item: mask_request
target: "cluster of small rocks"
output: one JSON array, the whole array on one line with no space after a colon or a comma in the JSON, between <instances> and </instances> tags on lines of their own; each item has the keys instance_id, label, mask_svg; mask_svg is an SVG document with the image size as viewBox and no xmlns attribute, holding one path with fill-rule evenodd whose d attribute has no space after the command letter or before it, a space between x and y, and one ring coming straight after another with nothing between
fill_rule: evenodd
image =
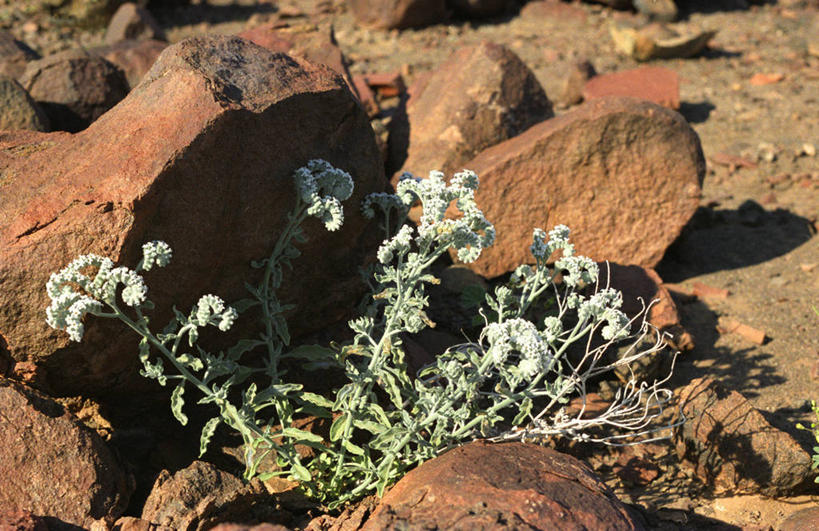
<instances>
[{"instance_id":1,"label":"cluster of small rocks","mask_svg":"<svg viewBox=\"0 0 819 531\"><path fill-rule=\"evenodd\" d=\"M157 322L167 322L172 304L185 309L203 292L215 292L230 300L243 297L250 264L274 244L293 198L289 174L309 159L324 158L355 177L354 205L368 193L387 190L402 172L475 170L482 179L477 201L498 230L498 240L477 262L441 273L450 300L468 283L485 284L530 261L531 228L569 224L578 252L601 262L601 278L626 294L624 310L632 317L642 310L641 300L657 300L647 318L670 337L673 348L689 350L694 339L682 329L676 303L654 268L697 210L706 164L698 137L680 113L679 79L671 70L651 66L599 76L589 61L578 62L554 103L523 60L509 48L489 41L458 49L435 69L419 74L408 87L401 72L374 72L354 77L327 21L300 26L278 18L231 36L199 36L171 45L145 5L125 3L111 17L102 47L62 52L44 58L6 32L0 35L0 292L0 528L44 529L65 524L94 529L356 529L411 528L546 529L642 529L649 525L640 511L621 502L588 465L572 456L533 444L474 442L451 451L409 473L380 500L368 500L336 517L320 515L285 482L243 482L230 467L197 460L153 475L151 485L110 439L117 426L94 430L54 397L91 397L113 411L134 396L162 405L166 394L139 376L133 338L120 334L116 325L92 322L81 346L48 328L43 317L46 278L79 254L96 253L134 262L144 241L160 237L174 248L174 263L150 278ZM676 433L674 450L679 463L717 491L778 496L797 492L809 481L810 457L791 436L772 426L743 396L703 378L679 391L680 412L687 420ZM346 318L362 293L356 270L380 244L371 223L350 207L342 231L330 234L310 224L300 260L311 265L288 273L282 299L305 302L289 315L295 337L315 334ZM377 28L407 28L443 21L451 15L480 18L512 12L506 0L350 0L346 5L361 24ZM411 358L426 359L461 339L445 331L429 331L408 342ZM604 1L616 9L633 7L663 20L677 16L672 2ZM632 481L650 483L660 472L648 463L627 459L617 469ZM596 399L606 404L604 385Z\"/></svg>"}]
</instances>

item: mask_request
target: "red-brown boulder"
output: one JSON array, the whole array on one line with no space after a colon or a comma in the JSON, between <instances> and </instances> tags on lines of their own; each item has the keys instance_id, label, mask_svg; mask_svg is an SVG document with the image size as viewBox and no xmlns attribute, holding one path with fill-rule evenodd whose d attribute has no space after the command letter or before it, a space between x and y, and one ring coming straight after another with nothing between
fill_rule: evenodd
<instances>
[{"instance_id":1,"label":"red-brown boulder","mask_svg":"<svg viewBox=\"0 0 819 531\"><path fill-rule=\"evenodd\" d=\"M677 452L679 457L692 464L696 474L717 492L759 494L776 497L789 495L812 479L811 457L791 435L774 427L738 392L728 390L711 377L694 379L679 392L682 411L687 420L680 428L677 439Z\"/></svg>"},{"instance_id":2,"label":"red-brown boulder","mask_svg":"<svg viewBox=\"0 0 819 531\"><path fill-rule=\"evenodd\" d=\"M347 0L347 5L355 18L357 23L363 26L381 29L401 29L421 27L444 22L448 19L449 14L445 4L445 0Z\"/></svg>"},{"instance_id":3,"label":"red-brown boulder","mask_svg":"<svg viewBox=\"0 0 819 531\"><path fill-rule=\"evenodd\" d=\"M132 488L128 478L103 440L93 431L81 425L74 416L67 412L56 402L19 383L0 378L0 509L0 513L25 511L58 519L64 523L87 527L96 519L104 518L113 519L122 514L127 505ZM38 529L34 521L30 529ZM5 528L0 518L0 528Z\"/></svg>"},{"instance_id":4,"label":"red-brown boulder","mask_svg":"<svg viewBox=\"0 0 819 531\"><path fill-rule=\"evenodd\" d=\"M647 100L675 110L680 108L679 77L673 70L661 67L642 67L634 69L594 76L587 81L583 89L583 97L587 100L609 96L632 97Z\"/></svg>"},{"instance_id":5,"label":"red-brown boulder","mask_svg":"<svg viewBox=\"0 0 819 531\"><path fill-rule=\"evenodd\" d=\"M390 529L509 529L524 530L547 529L574 530L593 529L630 530L643 528L609 489L585 464L573 457L539 445L516 443L493 444L481 441L476 441L450 451L425 463L405 476L383 498L373 514L364 525L363 530Z\"/></svg>"},{"instance_id":6,"label":"red-brown boulder","mask_svg":"<svg viewBox=\"0 0 819 531\"><path fill-rule=\"evenodd\" d=\"M86 50L69 50L29 63L24 73L20 79L20 83L43 109L49 119L52 130L75 132L82 130L126 96L129 89L127 81L121 70L101 57L91 55Z\"/></svg>"},{"instance_id":7,"label":"red-brown boulder","mask_svg":"<svg viewBox=\"0 0 819 531\"><path fill-rule=\"evenodd\" d=\"M337 43L333 27L328 24L291 26L285 23L277 22L248 29L238 34L238 36L261 46L273 52L279 52L309 60L309 61L327 66L342 76L352 92L358 97L358 93L348 68L348 62Z\"/></svg>"},{"instance_id":8,"label":"red-brown boulder","mask_svg":"<svg viewBox=\"0 0 819 531\"><path fill-rule=\"evenodd\" d=\"M515 136L536 123L553 116L551 103L531 70L512 52L504 46L485 41L477 45L462 48L456 51L426 79L422 87L413 87L407 106L409 129L407 155L400 173L407 171L424 178L431 170L440 170L447 174L463 169L465 163L484 149Z\"/></svg>"},{"instance_id":9,"label":"red-brown boulder","mask_svg":"<svg viewBox=\"0 0 819 531\"><path fill-rule=\"evenodd\" d=\"M44 319L48 299L44 287L49 276L80 254L97 253L133 267L139 259L143 242L155 239L167 240L175 253L171 265L148 275L149 297L158 305L150 321L160 330L172 318L171 306L188 310L202 294L215 293L229 302L247 297L245 283L258 284L260 273L249 262L269 255L296 200L292 172L314 158L324 159L354 176L356 190L346 205L344 228L331 234L313 217L304 224L309 243L299 245L303 254L285 274L280 299L298 304L288 315L293 335L316 330L347 316L362 290L357 271L365 256L380 243L357 207L365 194L385 188L382 165L367 116L350 94L340 77L325 67L271 52L237 37L196 37L169 47L129 97L80 134L0 133L0 161L4 191L0 197L0 337L17 366L37 369L31 380L41 382L56 396L159 389L139 376L135 337L116 322L89 318L83 343L71 343L65 333L49 329ZM256 322L255 314L238 321L234 331Z\"/></svg>"},{"instance_id":10,"label":"red-brown boulder","mask_svg":"<svg viewBox=\"0 0 819 531\"><path fill-rule=\"evenodd\" d=\"M568 113L536 125L520 135L488 149L463 166L478 173L481 181L476 197L488 220L495 224L497 235L495 245L483 251L480 258L468 266L488 279L513 270L521 263L534 263L529 249L534 226L548 230L558 224L569 225L577 252L595 260L654 267L697 208L705 166L699 138L680 114L654 104L633 99L606 98L587 103Z\"/></svg>"}]
</instances>

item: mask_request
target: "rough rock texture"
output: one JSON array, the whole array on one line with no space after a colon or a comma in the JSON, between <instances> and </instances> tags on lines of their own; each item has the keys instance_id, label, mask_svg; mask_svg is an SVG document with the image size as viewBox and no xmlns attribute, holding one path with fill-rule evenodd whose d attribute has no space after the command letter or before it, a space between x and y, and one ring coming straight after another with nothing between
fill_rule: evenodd
<instances>
[{"instance_id":1,"label":"rough rock texture","mask_svg":"<svg viewBox=\"0 0 819 531\"><path fill-rule=\"evenodd\" d=\"M566 106L578 104L583 101L583 89L588 80L595 76L596 72L592 64L587 60L583 60L573 63L562 85L559 99L561 104Z\"/></svg>"},{"instance_id":2,"label":"rough rock texture","mask_svg":"<svg viewBox=\"0 0 819 531\"><path fill-rule=\"evenodd\" d=\"M260 271L250 268L250 261L269 255L295 201L292 172L313 158L322 158L352 174L357 190L346 204L345 227L332 234L312 217L304 226L308 237L294 271L286 270L280 299L299 304L288 316L293 336L315 330L347 316L362 290L357 271L364 259L380 242L356 207L365 194L385 189L383 170L368 118L338 76L323 67L274 53L235 37L201 37L187 40L168 48L129 97L80 134L0 134L0 172L4 192L0 196L0 334L18 367L34 367L42 384L56 395L92 395L115 390L120 393L161 389L139 376L135 338L120 323L89 318L83 343L70 343L66 334L50 329L43 320L48 300L44 288L48 276L82 253L98 253L132 266L139 260L143 242L163 238L175 251L172 265L148 274L149 297L158 304L151 321L160 329L170 320L172 305L187 311L204 293L214 293L231 302L247 296L245 282L258 283ZM253 326L251 338L256 336L255 315L250 313L234 327Z\"/></svg>"},{"instance_id":3,"label":"rough rock texture","mask_svg":"<svg viewBox=\"0 0 819 531\"><path fill-rule=\"evenodd\" d=\"M247 525L231 523L222 523L212 528L211 531L289 531L289 528L279 524L274 524L266 523L255 525Z\"/></svg>"},{"instance_id":4,"label":"rough rock texture","mask_svg":"<svg viewBox=\"0 0 819 531\"><path fill-rule=\"evenodd\" d=\"M463 166L477 172L481 180L476 200L489 220L495 224L497 235L495 246L485 249L478 261L469 266L487 279L513 270L520 264L534 262L529 251L534 226L548 230L558 224L569 225L577 253L596 259L653 268L697 208L705 166L699 139L681 115L651 103L632 99L606 98L587 103L568 113L537 125L518 136L486 150Z\"/></svg>"},{"instance_id":5,"label":"rough rock texture","mask_svg":"<svg viewBox=\"0 0 819 531\"><path fill-rule=\"evenodd\" d=\"M278 22L248 29L238 34L238 36L261 46L273 52L279 52L327 66L342 76L352 92L358 97L358 93L348 68L348 62L337 43L332 25L327 24L321 25L302 25L293 27Z\"/></svg>"},{"instance_id":6,"label":"rough rock texture","mask_svg":"<svg viewBox=\"0 0 819 531\"><path fill-rule=\"evenodd\" d=\"M465 17L486 17L495 16L501 14L514 3L509 0L447 0L448 7L452 8L456 14Z\"/></svg>"},{"instance_id":7,"label":"rough rock texture","mask_svg":"<svg viewBox=\"0 0 819 531\"><path fill-rule=\"evenodd\" d=\"M810 481L812 474L810 467L811 458L790 435L771 426L760 413L739 392L726 390L712 378L697 378L680 391L680 398L687 421L680 428L677 438L677 452L680 458L692 463L698 476L719 492L740 493L759 493L773 497L784 496Z\"/></svg>"},{"instance_id":8,"label":"rough rock texture","mask_svg":"<svg viewBox=\"0 0 819 531\"><path fill-rule=\"evenodd\" d=\"M6 75L0 74L0 130L7 130L22 129L38 131L47 131L49 127L48 119L42 110L17 81Z\"/></svg>"},{"instance_id":9,"label":"rough rock texture","mask_svg":"<svg viewBox=\"0 0 819 531\"><path fill-rule=\"evenodd\" d=\"M210 463L196 461L189 466L173 474L163 470L157 479L144 505L141 519L157 525L164 526L174 529L210 529L217 523L236 521L240 519L254 519L254 505L263 506L271 501L263 487L257 482L246 484L238 477L218 469Z\"/></svg>"},{"instance_id":10,"label":"rough rock texture","mask_svg":"<svg viewBox=\"0 0 819 531\"><path fill-rule=\"evenodd\" d=\"M575 458L538 445L516 443L494 444L476 441L450 451L410 472L389 491L364 526L363 530L390 529L511 529L521 530L552 529L569 530L598 529L621 530L642 528L608 488L587 466Z\"/></svg>"},{"instance_id":11,"label":"rough rock texture","mask_svg":"<svg viewBox=\"0 0 819 531\"><path fill-rule=\"evenodd\" d=\"M364 26L380 29L400 29L420 27L445 22L448 18L449 13L445 5L445 0L347 0L347 5L358 23Z\"/></svg>"},{"instance_id":12,"label":"rough rock texture","mask_svg":"<svg viewBox=\"0 0 819 531\"><path fill-rule=\"evenodd\" d=\"M594 76L587 81L583 90L583 97L587 100L609 96L632 97L647 100L672 109L679 109L680 105L679 84L679 76L672 70L661 67L640 67L640 68Z\"/></svg>"},{"instance_id":13,"label":"rough rock texture","mask_svg":"<svg viewBox=\"0 0 819 531\"><path fill-rule=\"evenodd\" d=\"M795 512L786 518L778 527L778 531L819 531L819 507L809 507Z\"/></svg>"},{"instance_id":14,"label":"rough rock texture","mask_svg":"<svg viewBox=\"0 0 819 531\"><path fill-rule=\"evenodd\" d=\"M21 84L42 107L49 119L53 130L76 132L83 129L126 96L129 89L127 81L122 71L101 57L94 56L83 50L69 50L29 63L20 80Z\"/></svg>"},{"instance_id":15,"label":"rough rock texture","mask_svg":"<svg viewBox=\"0 0 819 531\"><path fill-rule=\"evenodd\" d=\"M112 45L92 49L91 53L102 57L122 70L126 77L129 87L134 88L150 69L163 50L168 46L167 42L156 40L124 40Z\"/></svg>"},{"instance_id":16,"label":"rough rock texture","mask_svg":"<svg viewBox=\"0 0 819 531\"><path fill-rule=\"evenodd\" d=\"M143 40L148 39L165 40L165 35L157 22L148 10L133 3L127 2L119 7L110 21L105 33L104 42L109 45L125 40Z\"/></svg>"},{"instance_id":17,"label":"rough rock texture","mask_svg":"<svg viewBox=\"0 0 819 531\"><path fill-rule=\"evenodd\" d=\"M15 39L12 34L6 31L0 31L0 74L6 75L13 78L18 79L24 72L28 63L40 59L39 55L24 43Z\"/></svg>"},{"instance_id":18,"label":"rough rock texture","mask_svg":"<svg viewBox=\"0 0 819 531\"><path fill-rule=\"evenodd\" d=\"M44 519L31 513L30 511L18 510L8 511L4 509L0 509L0 529L7 531L50 531Z\"/></svg>"},{"instance_id":19,"label":"rough rock texture","mask_svg":"<svg viewBox=\"0 0 819 531\"><path fill-rule=\"evenodd\" d=\"M125 474L104 441L91 430L84 427L56 402L16 382L0 378L0 505L3 511L29 511L35 515L52 517L66 523L86 527L97 518L117 518L126 507L132 488Z\"/></svg>"},{"instance_id":20,"label":"rough rock texture","mask_svg":"<svg viewBox=\"0 0 819 531\"><path fill-rule=\"evenodd\" d=\"M449 175L464 168L464 164L482 150L517 135L534 124L553 116L551 104L533 73L515 54L503 46L485 41L475 46L465 47L455 51L427 80L420 93L413 93L406 107L409 124L409 142L402 170L424 177L432 170L439 170Z\"/></svg>"},{"instance_id":21,"label":"rough rock texture","mask_svg":"<svg viewBox=\"0 0 819 531\"><path fill-rule=\"evenodd\" d=\"M598 282L600 286L610 286L621 291L623 295L623 305L621 309L630 317L637 315L643 310L643 304L648 305L653 302L649 310L648 317L649 322L663 332L680 326L680 317L676 306L668 290L662 284L662 280L653 269L633 265L629 266L609 262L598 264L600 272Z\"/></svg>"}]
</instances>

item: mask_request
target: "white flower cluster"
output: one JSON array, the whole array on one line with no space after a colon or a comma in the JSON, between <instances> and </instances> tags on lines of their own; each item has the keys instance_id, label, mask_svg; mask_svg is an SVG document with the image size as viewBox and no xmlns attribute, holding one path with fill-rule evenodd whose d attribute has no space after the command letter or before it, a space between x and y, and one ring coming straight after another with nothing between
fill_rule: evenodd
<instances>
[{"instance_id":1,"label":"white flower cluster","mask_svg":"<svg viewBox=\"0 0 819 531\"><path fill-rule=\"evenodd\" d=\"M416 243L420 246L428 245L437 240L453 246L462 262L474 262L478 257L483 249L494 244L495 234L494 226L488 222L476 204L474 194L478 184L478 176L473 172L466 170L454 175L449 185L446 184L443 173L436 171L430 172L428 179L417 179L408 174L402 175L397 187L395 197L404 205L408 207L417 200L421 201L423 211L417 231ZM391 260L396 252L407 251L411 240L412 232L404 227L396 236L384 242L378 252L379 259L384 265ZM447 209L453 200L463 215L457 219L445 219ZM372 209L372 204L390 204L395 201L378 196L372 199L367 208Z\"/></svg>"},{"instance_id":2,"label":"white flower cluster","mask_svg":"<svg viewBox=\"0 0 819 531\"><path fill-rule=\"evenodd\" d=\"M617 339L627 337L629 333L629 319L620 309L623 301L621 292L612 288L606 288L597 292L587 299L575 292L567 298L567 305L571 308L577 308L578 319L582 322L588 320L595 323L604 321L608 324L601 329L602 337L607 340Z\"/></svg>"},{"instance_id":3,"label":"white flower cluster","mask_svg":"<svg viewBox=\"0 0 819 531\"><path fill-rule=\"evenodd\" d=\"M338 230L342 226L344 217L341 202L349 198L353 191L353 180L347 172L334 167L324 160L315 159L293 172L300 198L308 205L307 214L319 218L324 223L327 230L332 231Z\"/></svg>"},{"instance_id":4,"label":"white flower cluster","mask_svg":"<svg viewBox=\"0 0 819 531\"><path fill-rule=\"evenodd\" d=\"M574 245L569 242L570 229L564 225L558 225L547 234L542 229L536 228L533 232L533 242L530 247L530 251L539 263L544 262L558 249L562 249L562 256L555 261L555 269L567 271L562 280L570 287L576 287L582 284L589 284L596 282L599 271L596 263L586 256L574 256Z\"/></svg>"},{"instance_id":5,"label":"white flower cluster","mask_svg":"<svg viewBox=\"0 0 819 531\"><path fill-rule=\"evenodd\" d=\"M168 265L172 257L172 251L170 247L166 242L157 240L145 243L142 247L143 255L142 270L148 271L152 269L154 265L160 267L164 267Z\"/></svg>"},{"instance_id":6,"label":"white flower cluster","mask_svg":"<svg viewBox=\"0 0 819 531\"><path fill-rule=\"evenodd\" d=\"M147 288L142 277L137 272L125 267L115 267L111 259L92 254L80 256L60 271L51 275L46 285L46 289L51 302L46 311L48 324L56 329L66 330L72 340L79 342L84 332L82 321L85 314L103 312L102 302L115 307L118 287L122 286L121 297L123 302L130 307L137 307L147 300ZM152 241L143 245L142 269L149 270L154 266L165 267L170 261L172 253L167 243L160 241ZM97 269L92 278L85 273L89 268Z\"/></svg>"},{"instance_id":7,"label":"white flower cluster","mask_svg":"<svg viewBox=\"0 0 819 531\"><path fill-rule=\"evenodd\" d=\"M484 329L484 335L489 344L488 354L490 353L496 366L501 367L513 352L519 353L518 367L523 377L529 379L548 369L553 358L549 351L549 344L532 322L517 317L501 323L492 323Z\"/></svg>"},{"instance_id":8,"label":"white flower cluster","mask_svg":"<svg viewBox=\"0 0 819 531\"><path fill-rule=\"evenodd\" d=\"M197 303L195 312L196 322L199 326L205 326L212 321L217 325L220 331L227 331L233 324L238 316L238 312L232 307L227 307L222 299L215 295L209 294L201 297Z\"/></svg>"},{"instance_id":9,"label":"white flower cluster","mask_svg":"<svg viewBox=\"0 0 819 531\"><path fill-rule=\"evenodd\" d=\"M376 213L375 206L379 207L379 209L385 212L394 209L401 211L405 211L407 207L401 199L397 195L383 192L375 192L367 195L363 201L361 209L364 216L369 219L374 218Z\"/></svg>"}]
</instances>

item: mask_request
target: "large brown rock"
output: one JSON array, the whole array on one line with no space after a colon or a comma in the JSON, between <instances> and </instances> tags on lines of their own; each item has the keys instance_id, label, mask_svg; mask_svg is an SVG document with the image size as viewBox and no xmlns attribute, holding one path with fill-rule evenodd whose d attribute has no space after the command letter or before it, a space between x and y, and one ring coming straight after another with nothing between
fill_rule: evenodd
<instances>
[{"instance_id":1,"label":"large brown rock","mask_svg":"<svg viewBox=\"0 0 819 531\"><path fill-rule=\"evenodd\" d=\"M132 489L129 480L105 443L95 432L83 426L56 402L18 383L0 378L0 506L3 514L18 511L29 511L35 515L52 517L68 524L87 527L96 519L105 518L114 519L124 511Z\"/></svg>"},{"instance_id":2,"label":"large brown rock","mask_svg":"<svg viewBox=\"0 0 819 531\"><path fill-rule=\"evenodd\" d=\"M44 112L16 80L0 73L0 130L9 130L22 129L38 131L47 131L49 122Z\"/></svg>"},{"instance_id":3,"label":"large brown rock","mask_svg":"<svg viewBox=\"0 0 819 531\"><path fill-rule=\"evenodd\" d=\"M389 529L503 529L527 530L546 529L574 530L593 529L625 530L642 528L604 483L584 464L575 458L543 446L518 443L494 444L476 441L450 451L425 463L405 476L384 497L364 526L364 530Z\"/></svg>"},{"instance_id":4,"label":"large brown rock","mask_svg":"<svg viewBox=\"0 0 819 531\"><path fill-rule=\"evenodd\" d=\"M48 117L53 130L76 132L83 129L126 96L129 89L127 81L122 71L101 57L91 55L86 50L68 50L37 61L30 62L20 80L21 84L40 105Z\"/></svg>"},{"instance_id":5,"label":"large brown rock","mask_svg":"<svg viewBox=\"0 0 819 531\"><path fill-rule=\"evenodd\" d=\"M4 31L0 31L0 74L6 75L13 78L18 79L24 72L28 63L40 59L40 57L37 53L24 43L14 38L11 33Z\"/></svg>"},{"instance_id":6,"label":"large brown rock","mask_svg":"<svg viewBox=\"0 0 819 531\"><path fill-rule=\"evenodd\" d=\"M212 464L196 460L189 466L172 474L165 470L160 473L143 507L141 519L157 525L173 529L208 529L221 522L250 521L254 519L254 506L258 506L259 514L264 517L264 506L272 501L260 482L245 483L239 478L227 472L218 469Z\"/></svg>"},{"instance_id":7,"label":"large brown rock","mask_svg":"<svg viewBox=\"0 0 819 531\"><path fill-rule=\"evenodd\" d=\"M810 481L813 474L810 468L811 458L791 435L771 426L759 411L754 408L740 393L726 389L711 377L695 379L679 392L682 411L687 420L680 428L677 439L677 452L680 458L693 464L696 474L717 492L761 494L774 497L789 495Z\"/></svg>"},{"instance_id":8,"label":"large brown rock","mask_svg":"<svg viewBox=\"0 0 819 531\"><path fill-rule=\"evenodd\" d=\"M697 208L705 166L699 138L680 114L651 103L632 99L605 98L584 104L571 112L539 124L518 136L484 151L463 166L476 172L481 180L476 200L488 219L495 224L497 235L495 245L485 250L471 268L485 277L494 277L513 270L521 263L534 263L529 249L534 226L548 230L558 224L569 225L577 252L595 259L653 268Z\"/></svg>"},{"instance_id":9,"label":"large brown rock","mask_svg":"<svg viewBox=\"0 0 819 531\"><path fill-rule=\"evenodd\" d=\"M609 96L632 97L647 100L672 109L679 109L680 105L679 82L679 77L675 71L661 67L642 67L638 68L594 76L587 81L583 89L583 97L587 100Z\"/></svg>"},{"instance_id":10,"label":"large brown rock","mask_svg":"<svg viewBox=\"0 0 819 531\"><path fill-rule=\"evenodd\" d=\"M433 170L439 170L448 174L463 169L465 163L484 149L515 136L534 124L553 116L551 104L543 89L532 72L513 52L501 45L485 41L477 45L456 50L426 81L421 90L414 88L407 106L409 126L409 140L406 159L401 170L423 177Z\"/></svg>"},{"instance_id":11,"label":"large brown rock","mask_svg":"<svg viewBox=\"0 0 819 531\"><path fill-rule=\"evenodd\" d=\"M355 18L357 23L363 26L381 29L400 29L421 27L447 21L449 13L446 8L445 0L347 0L347 5Z\"/></svg>"},{"instance_id":12,"label":"large brown rock","mask_svg":"<svg viewBox=\"0 0 819 531\"><path fill-rule=\"evenodd\" d=\"M293 335L318 329L348 315L362 290L357 269L379 242L357 207L365 194L385 189L383 170L367 116L347 90L341 78L327 68L271 52L236 37L201 37L187 40L168 48L130 96L80 134L0 134L0 168L4 193L0 195L0 336L19 367L35 367L39 382L57 395L92 395L115 390L122 393L156 388L138 375L135 337L116 322L89 318L83 343L70 343L66 334L48 328L43 317L48 301L44 288L48 277L78 255L96 252L133 267L140 258L142 242L155 239L167 240L175 253L171 265L148 275L149 297L158 305L151 320L159 331L172 316L172 304L186 311L205 293L217 294L229 302L247 297L245 282L258 283L260 273L249 262L269 255L296 201L292 172L313 158L322 158L354 175L356 190L346 205L346 220L343 229L331 234L313 217L304 224L309 243L299 245L304 255L294 262L295 270L285 270L281 300L298 304L288 315ZM242 331L243 322L255 328L256 315L250 313L233 330Z\"/></svg>"},{"instance_id":13,"label":"large brown rock","mask_svg":"<svg viewBox=\"0 0 819 531\"><path fill-rule=\"evenodd\" d=\"M285 23L276 22L251 28L239 33L238 36L261 46L273 52L279 52L327 66L342 76L352 92L359 97L348 68L348 62L337 43L332 25L327 24L313 25L315 24L291 26Z\"/></svg>"},{"instance_id":14,"label":"large brown rock","mask_svg":"<svg viewBox=\"0 0 819 531\"><path fill-rule=\"evenodd\" d=\"M150 69L163 50L168 46L168 42L150 39L148 40L123 40L109 46L104 46L92 49L91 53L102 57L123 71L126 77L129 87L134 88Z\"/></svg>"}]
</instances>

